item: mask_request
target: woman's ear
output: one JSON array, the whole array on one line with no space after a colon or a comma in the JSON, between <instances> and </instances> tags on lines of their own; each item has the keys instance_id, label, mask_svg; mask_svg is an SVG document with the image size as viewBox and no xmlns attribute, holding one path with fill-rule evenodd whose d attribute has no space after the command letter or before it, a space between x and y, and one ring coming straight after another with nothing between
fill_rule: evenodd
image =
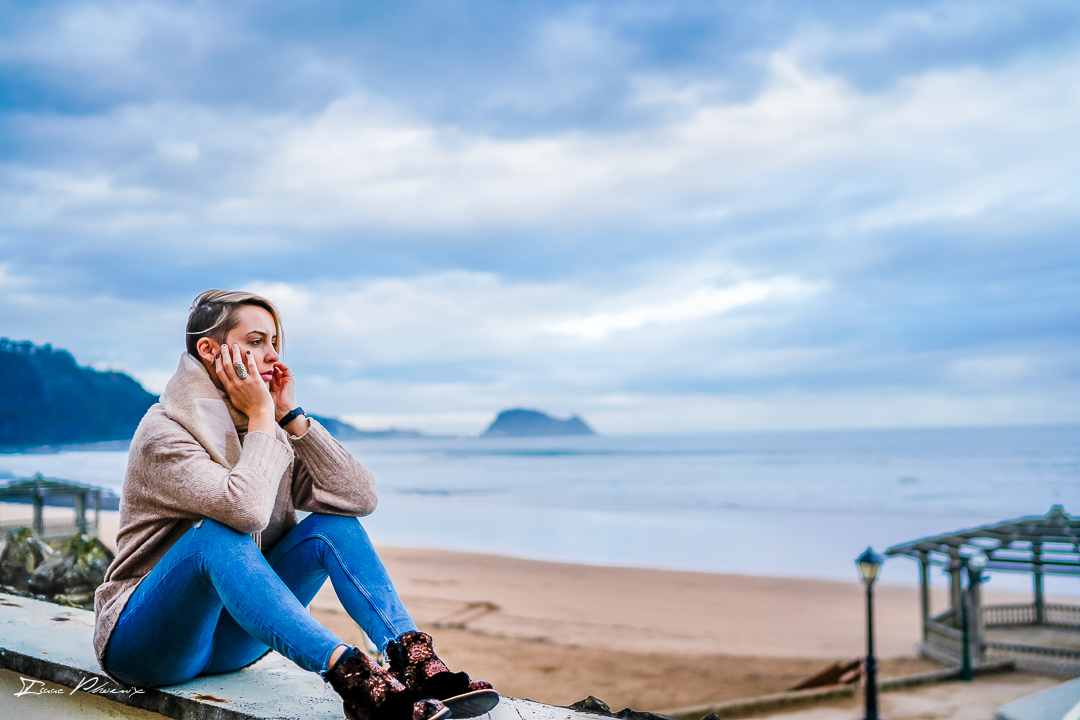
<instances>
[{"instance_id":1,"label":"woman's ear","mask_svg":"<svg viewBox=\"0 0 1080 720\"><path fill-rule=\"evenodd\" d=\"M203 337L198 340L196 347L198 351L200 359L205 363L213 364L218 353L216 344L211 338Z\"/></svg>"}]
</instances>

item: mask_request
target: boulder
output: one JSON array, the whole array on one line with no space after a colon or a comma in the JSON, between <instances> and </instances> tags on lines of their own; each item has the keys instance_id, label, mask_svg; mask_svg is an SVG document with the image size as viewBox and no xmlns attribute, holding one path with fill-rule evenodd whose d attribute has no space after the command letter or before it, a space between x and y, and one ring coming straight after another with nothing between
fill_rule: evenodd
<instances>
[{"instance_id":1,"label":"boulder","mask_svg":"<svg viewBox=\"0 0 1080 720\"><path fill-rule=\"evenodd\" d=\"M92 605L94 591L103 582L106 570L114 558L113 553L97 538L83 534L69 537L42 563L34 570L27 584L28 589L34 593L51 597L56 602L79 606Z\"/></svg>"},{"instance_id":2,"label":"boulder","mask_svg":"<svg viewBox=\"0 0 1080 720\"><path fill-rule=\"evenodd\" d=\"M54 552L47 544L35 537L30 527L22 527L9 530L0 535L0 584L21 591L26 591L32 575Z\"/></svg>"}]
</instances>

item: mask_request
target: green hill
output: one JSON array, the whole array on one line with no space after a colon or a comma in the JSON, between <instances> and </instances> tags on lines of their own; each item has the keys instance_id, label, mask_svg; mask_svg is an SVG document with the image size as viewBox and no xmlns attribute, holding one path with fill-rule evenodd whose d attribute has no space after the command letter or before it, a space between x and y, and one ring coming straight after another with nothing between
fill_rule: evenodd
<instances>
[{"instance_id":1,"label":"green hill","mask_svg":"<svg viewBox=\"0 0 1080 720\"><path fill-rule=\"evenodd\" d=\"M17 342L0 337L0 447L11 448L130 439L146 410L158 400L127 374L116 372L103 372L77 365L72 355L64 350L53 349L51 345L37 346L27 341Z\"/></svg>"}]
</instances>

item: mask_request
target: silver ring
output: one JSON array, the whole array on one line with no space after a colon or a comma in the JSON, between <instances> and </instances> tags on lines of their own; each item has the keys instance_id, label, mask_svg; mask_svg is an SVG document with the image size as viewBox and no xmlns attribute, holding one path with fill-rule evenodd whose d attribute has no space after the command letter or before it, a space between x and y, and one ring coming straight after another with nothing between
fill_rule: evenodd
<instances>
[{"instance_id":1,"label":"silver ring","mask_svg":"<svg viewBox=\"0 0 1080 720\"><path fill-rule=\"evenodd\" d=\"M248 373L245 367L242 363L235 363L234 367L237 377L242 380L248 378Z\"/></svg>"}]
</instances>

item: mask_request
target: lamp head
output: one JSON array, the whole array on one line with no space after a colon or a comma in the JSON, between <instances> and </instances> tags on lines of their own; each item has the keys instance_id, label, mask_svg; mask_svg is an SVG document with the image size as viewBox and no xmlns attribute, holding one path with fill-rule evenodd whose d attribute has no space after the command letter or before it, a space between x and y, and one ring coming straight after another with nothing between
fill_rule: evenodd
<instances>
[{"instance_id":1,"label":"lamp head","mask_svg":"<svg viewBox=\"0 0 1080 720\"><path fill-rule=\"evenodd\" d=\"M862 578L865 584L870 585L876 580L881 566L884 561L883 557L875 553L869 546L866 551L858 557L856 561Z\"/></svg>"}]
</instances>

